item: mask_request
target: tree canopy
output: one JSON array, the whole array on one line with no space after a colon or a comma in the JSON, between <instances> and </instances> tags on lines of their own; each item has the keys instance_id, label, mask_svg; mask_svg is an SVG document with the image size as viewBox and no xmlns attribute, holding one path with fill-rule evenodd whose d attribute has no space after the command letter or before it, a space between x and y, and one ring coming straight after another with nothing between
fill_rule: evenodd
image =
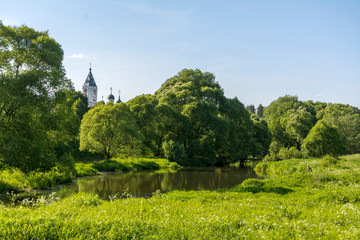
<instances>
[{"instance_id":1,"label":"tree canopy","mask_svg":"<svg viewBox=\"0 0 360 240\"><path fill-rule=\"evenodd\" d=\"M138 142L138 128L134 116L125 103L115 103L110 102L105 105L100 104L88 111L83 117L80 130L80 150L88 150L91 152L103 153L106 158L111 158L112 156L123 155L128 156L135 153L139 145Z\"/></svg>"},{"instance_id":2,"label":"tree canopy","mask_svg":"<svg viewBox=\"0 0 360 240\"><path fill-rule=\"evenodd\" d=\"M66 126L57 120L65 117L67 121L72 118L71 103L67 104L66 92L74 91L71 82L65 78L65 73L62 65L63 53L60 44L50 37L47 32L40 32L26 26L14 27L5 26L0 21L0 140L0 160L3 165L15 166L25 171L50 168L60 161L62 153L55 149L69 138L58 138L58 136L66 136L69 132Z\"/></svg>"}]
</instances>

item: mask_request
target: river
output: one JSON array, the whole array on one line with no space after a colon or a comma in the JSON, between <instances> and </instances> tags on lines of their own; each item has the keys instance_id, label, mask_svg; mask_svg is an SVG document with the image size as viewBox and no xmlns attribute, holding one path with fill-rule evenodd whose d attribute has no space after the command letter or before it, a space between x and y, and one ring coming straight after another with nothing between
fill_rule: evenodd
<instances>
[{"instance_id":1,"label":"river","mask_svg":"<svg viewBox=\"0 0 360 240\"><path fill-rule=\"evenodd\" d=\"M212 190L232 188L249 178L257 178L257 176L251 168L185 168L176 172L160 171L162 172L141 172L119 173L103 173L97 176L86 177L78 178L74 183L63 185L58 188L53 190L61 197L77 192L95 193L104 198L117 194L121 195L125 193L135 196L151 196L155 191L166 192L176 190L184 190L188 191L193 190Z\"/></svg>"}]
</instances>

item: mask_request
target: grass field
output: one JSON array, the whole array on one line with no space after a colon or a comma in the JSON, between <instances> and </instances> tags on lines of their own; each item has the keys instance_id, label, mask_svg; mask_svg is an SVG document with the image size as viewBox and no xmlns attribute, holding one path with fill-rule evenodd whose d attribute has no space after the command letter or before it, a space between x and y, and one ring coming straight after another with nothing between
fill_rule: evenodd
<instances>
[{"instance_id":1,"label":"grass field","mask_svg":"<svg viewBox=\"0 0 360 240\"><path fill-rule=\"evenodd\" d=\"M233 189L221 191L206 191L196 192L176 191L163 194L157 192L152 198L127 198L113 197L111 201L104 201L95 195L83 194L75 194L63 199L57 199L53 196L31 201L25 201L19 206L0 205L0 238L11 239L149 239L360 239L360 155L345 156L335 163L327 164L320 159L300 159L275 162L260 162L255 169L268 177L263 180L249 179ZM307 163L312 167L312 172L305 172Z\"/></svg>"}]
</instances>

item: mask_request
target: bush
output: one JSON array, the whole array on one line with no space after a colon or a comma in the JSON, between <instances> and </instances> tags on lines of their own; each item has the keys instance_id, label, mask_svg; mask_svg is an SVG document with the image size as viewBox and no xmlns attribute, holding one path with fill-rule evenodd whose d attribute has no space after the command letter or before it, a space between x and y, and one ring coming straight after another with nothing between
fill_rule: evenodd
<instances>
[{"instance_id":1,"label":"bush","mask_svg":"<svg viewBox=\"0 0 360 240\"><path fill-rule=\"evenodd\" d=\"M278 160L278 158L277 154L276 154L273 152L272 152L268 154L264 157L264 159L262 160L267 161L274 161Z\"/></svg>"},{"instance_id":2,"label":"bush","mask_svg":"<svg viewBox=\"0 0 360 240\"><path fill-rule=\"evenodd\" d=\"M130 167L122 163L115 160L108 159L98 162L96 162L92 164L93 168L99 171L104 172L114 172L125 171L129 171L130 169Z\"/></svg>"},{"instance_id":3,"label":"bush","mask_svg":"<svg viewBox=\"0 0 360 240\"><path fill-rule=\"evenodd\" d=\"M72 180L75 176L69 171L56 167L53 167L51 171L45 172L32 172L27 175L27 182L30 187L37 189L44 189L49 187L53 187L60 184L65 183L71 182Z\"/></svg>"},{"instance_id":4,"label":"bush","mask_svg":"<svg viewBox=\"0 0 360 240\"><path fill-rule=\"evenodd\" d=\"M163 149L165 157L170 161L176 162L179 164L183 165L184 161L187 159L183 145L178 142L176 142L172 140L168 141L165 141L163 144Z\"/></svg>"},{"instance_id":5,"label":"bush","mask_svg":"<svg viewBox=\"0 0 360 240\"><path fill-rule=\"evenodd\" d=\"M76 171L76 176L78 177L85 176L89 176L96 175L98 171L94 168L93 168L92 164L76 163L75 167Z\"/></svg>"},{"instance_id":6,"label":"bush","mask_svg":"<svg viewBox=\"0 0 360 240\"><path fill-rule=\"evenodd\" d=\"M14 168L15 169L10 169L2 170L0 173L0 193L13 192L17 192L22 189L26 187L26 176L21 170Z\"/></svg>"},{"instance_id":7,"label":"bush","mask_svg":"<svg viewBox=\"0 0 360 240\"><path fill-rule=\"evenodd\" d=\"M333 166L337 164L338 160L337 158L327 154L327 155L324 156L321 161L321 166L326 167Z\"/></svg>"},{"instance_id":8,"label":"bush","mask_svg":"<svg viewBox=\"0 0 360 240\"><path fill-rule=\"evenodd\" d=\"M301 153L296 147L292 147L288 148L282 147L279 151L278 156L282 159L289 159L302 158L302 154Z\"/></svg>"}]
</instances>

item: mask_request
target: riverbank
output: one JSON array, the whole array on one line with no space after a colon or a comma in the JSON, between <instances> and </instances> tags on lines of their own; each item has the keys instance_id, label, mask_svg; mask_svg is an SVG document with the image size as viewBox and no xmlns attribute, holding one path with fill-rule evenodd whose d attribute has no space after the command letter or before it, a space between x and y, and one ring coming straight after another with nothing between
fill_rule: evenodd
<instances>
[{"instance_id":1,"label":"riverbank","mask_svg":"<svg viewBox=\"0 0 360 240\"><path fill-rule=\"evenodd\" d=\"M0 238L12 239L27 238L71 239L86 238L106 239L125 238L147 239L151 238L164 239L176 238L195 239L260 239L360 239L360 154L340 158L335 164L323 165L321 159L308 159L288 160L276 162L260 163L257 169L268 175L266 180L249 179L233 189L220 191L174 191L166 194L155 193L153 197L146 199L129 197L124 199L114 197L109 201L101 200L98 196L90 194L75 194L64 199L56 199L53 195L46 199L40 199L25 203L21 206L15 207L0 205ZM310 162L312 171L302 171Z\"/></svg>"},{"instance_id":2,"label":"riverbank","mask_svg":"<svg viewBox=\"0 0 360 240\"><path fill-rule=\"evenodd\" d=\"M85 163L83 162L76 163L73 170L56 167L47 172L32 172L27 174L17 169L7 169L0 171L0 194L12 193L16 193L38 189L45 189L57 186L57 185L67 183L74 181L76 177L96 175L100 172L115 172L122 171L126 172L133 171L156 170L162 169L171 170L176 170L181 168L177 163L171 162L166 159L156 158L126 158L128 159L113 158L113 159L89 162Z\"/></svg>"}]
</instances>

